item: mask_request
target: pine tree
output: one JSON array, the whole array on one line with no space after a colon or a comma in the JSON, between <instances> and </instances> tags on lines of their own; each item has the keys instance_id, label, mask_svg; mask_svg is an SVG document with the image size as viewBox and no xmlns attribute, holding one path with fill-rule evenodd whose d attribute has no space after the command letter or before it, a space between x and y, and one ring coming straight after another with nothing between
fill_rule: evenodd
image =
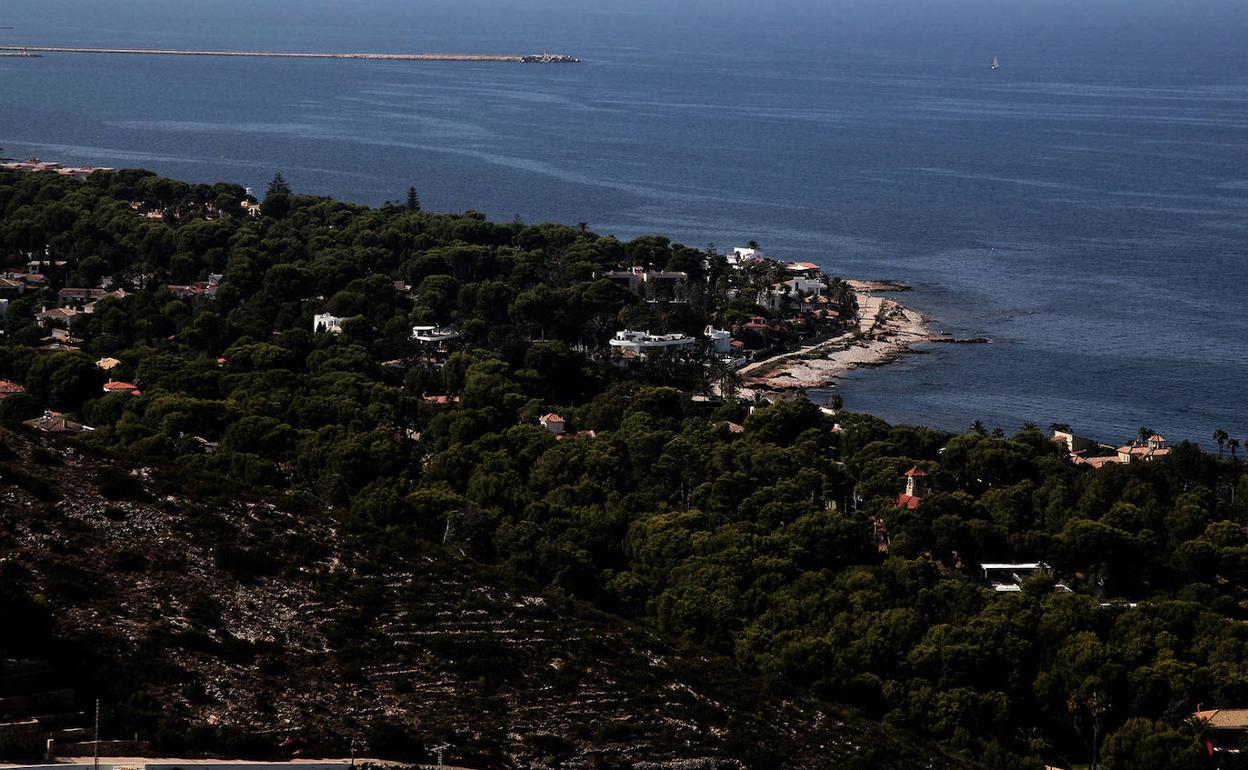
<instances>
[{"instance_id":1,"label":"pine tree","mask_svg":"<svg viewBox=\"0 0 1248 770\"><path fill-rule=\"evenodd\" d=\"M266 197L278 194L288 196L291 194L291 189L280 171L275 174L270 182L267 189Z\"/></svg>"},{"instance_id":2,"label":"pine tree","mask_svg":"<svg viewBox=\"0 0 1248 770\"><path fill-rule=\"evenodd\" d=\"M264 201L262 202L261 211L264 216L280 219L285 218L291 210L291 189L281 173L277 172L269 184Z\"/></svg>"},{"instance_id":3,"label":"pine tree","mask_svg":"<svg viewBox=\"0 0 1248 770\"><path fill-rule=\"evenodd\" d=\"M421 203L416 189L414 186L409 188L407 192L406 207L408 211L416 212L421 211Z\"/></svg>"}]
</instances>

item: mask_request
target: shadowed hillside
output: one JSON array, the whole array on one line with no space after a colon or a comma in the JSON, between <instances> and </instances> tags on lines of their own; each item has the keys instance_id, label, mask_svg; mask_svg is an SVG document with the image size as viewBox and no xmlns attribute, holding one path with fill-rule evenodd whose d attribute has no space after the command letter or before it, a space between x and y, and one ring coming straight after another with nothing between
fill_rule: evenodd
<instances>
[{"instance_id":1,"label":"shadowed hillside","mask_svg":"<svg viewBox=\"0 0 1248 770\"><path fill-rule=\"evenodd\" d=\"M51 613L54 643L40 648L80 698L98 693L104 698L104 738L137 733L163 750L283 755L347 752L354 736L376 754L417 761L429 758L425 747L449 741L455 762L477 766L619 766L706 758L708 767L924 767L933 754L848 712L763 693L766 687L728 661L683 648L561 596L526 589L514 580L431 546L342 533L325 517L296 504L208 498L198 490L169 488L150 469L123 470L64 445L41 443L8 431L1 433L0 548L7 588L33 596ZM933 767L956 766L939 757Z\"/></svg>"}]
</instances>

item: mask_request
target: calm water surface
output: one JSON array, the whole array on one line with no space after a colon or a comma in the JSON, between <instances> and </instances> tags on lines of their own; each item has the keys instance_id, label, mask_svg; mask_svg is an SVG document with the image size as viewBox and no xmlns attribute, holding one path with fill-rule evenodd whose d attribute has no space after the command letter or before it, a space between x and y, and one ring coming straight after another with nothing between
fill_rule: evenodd
<instances>
[{"instance_id":1,"label":"calm water surface","mask_svg":"<svg viewBox=\"0 0 1248 770\"><path fill-rule=\"evenodd\" d=\"M7 155L150 169L187 180L230 180L260 188L279 168L298 190L372 204L398 199L414 183L428 209L484 211L496 218L580 222L621 237L660 231L688 244L730 246L754 238L776 257L810 259L841 275L901 279L917 287L909 299L947 332L993 338L987 346L935 346L892 367L859 372L842 386L848 405L894 419L961 429L977 418L1005 428L1062 421L1104 440L1123 440L1144 424L1172 438L1208 439L1215 427L1248 439L1248 51L1248 10L1227 1L1174 5L1106 1L1098 10L1051 0L1009 19L992 3L893 4L779 2L768 16L736 4L580 3L341 3L221 2L203 8L181 3L6 0L0 9L0 39L41 44L351 51L569 52L588 59L581 67L52 55L33 61L0 60L0 145Z\"/></svg>"}]
</instances>

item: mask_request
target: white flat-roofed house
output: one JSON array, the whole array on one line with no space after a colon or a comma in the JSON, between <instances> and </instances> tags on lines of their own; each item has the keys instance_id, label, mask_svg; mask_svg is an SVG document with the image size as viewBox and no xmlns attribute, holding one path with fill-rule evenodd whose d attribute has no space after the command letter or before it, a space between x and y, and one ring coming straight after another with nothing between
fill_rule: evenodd
<instances>
[{"instance_id":1,"label":"white flat-roofed house","mask_svg":"<svg viewBox=\"0 0 1248 770\"><path fill-rule=\"evenodd\" d=\"M820 277L799 276L783 282L783 285L787 286L796 292L801 292L815 296L822 296L828 288Z\"/></svg>"},{"instance_id":2,"label":"white flat-roofed house","mask_svg":"<svg viewBox=\"0 0 1248 770\"><path fill-rule=\"evenodd\" d=\"M313 332L318 333L323 332L337 334L342 333L342 323L347 319L326 313L314 315Z\"/></svg>"},{"instance_id":3,"label":"white flat-roofed house","mask_svg":"<svg viewBox=\"0 0 1248 770\"><path fill-rule=\"evenodd\" d=\"M432 325L417 325L412 327L412 337L419 343L436 346L439 350L444 349L446 345L459 338L459 332L449 327L440 327Z\"/></svg>"},{"instance_id":4,"label":"white flat-roofed house","mask_svg":"<svg viewBox=\"0 0 1248 770\"><path fill-rule=\"evenodd\" d=\"M771 288L760 291L756 299L756 303L773 311L783 311L790 308L802 311L814 310L811 298L824 296L827 288L821 279L805 276L799 276L774 284Z\"/></svg>"},{"instance_id":5,"label":"white flat-roofed house","mask_svg":"<svg viewBox=\"0 0 1248 770\"><path fill-rule=\"evenodd\" d=\"M1036 574L1050 572L1051 568L1044 562L1032 563L982 563L980 567L983 578L995 592L1000 593L1021 592L1022 584L1027 578Z\"/></svg>"},{"instance_id":6,"label":"white flat-roofed house","mask_svg":"<svg viewBox=\"0 0 1248 770\"><path fill-rule=\"evenodd\" d=\"M729 266L739 269L751 263L763 260L765 257L759 249L746 247L735 247L726 255L726 259Z\"/></svg>"},{"instance_id":7,"label":"white flat-roofed house","mask_svg":"<svg viewBox=\"0 0 1248 770\"><path fill-rule=\"evenodd\" d=\"M617 331L614 338L609 341L609 345L620 352L629 353L643 357L649 353L662 350L677 350L686 349L695 345L695 340L691 337L681 334L671 334L655 335L647 331L626 330Z\"/></svg>"}]
</instances>

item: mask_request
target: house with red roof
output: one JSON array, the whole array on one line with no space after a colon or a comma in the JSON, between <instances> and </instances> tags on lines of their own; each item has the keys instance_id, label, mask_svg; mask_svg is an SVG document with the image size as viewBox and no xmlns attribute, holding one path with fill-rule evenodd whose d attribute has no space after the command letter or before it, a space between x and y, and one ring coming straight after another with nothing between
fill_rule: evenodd
<instances>
[{"instance_id":1,"label":"house with red roof","mask_svg":"<svg viewBox=\"0 0 1248 770\"><path fill-rule=\"evenodd\" d=\"M0 297L13 298L20 296L25 292L26 283L7 277L0 277Z\"/></svg>"},{"instance_id":2,"label":"house with red roof","mask_svg":"<svg viewBox=\"0 0 1248 770\"><path fill-rule=\"evenodd\" d=\"M1166 439L1162 436L1154 434L1141 441L1132 441L1116 450L1120 463L1131 463L1140 461L1150 462L1162 459L1170 454L1171 450L1167 445Z\"/></svg>"},{"instance_id":3,"label":"house with red roof","mask_svg":"<svg viewBox=\"0 0 1248 770\"><path fill-rule=\"evenodd\" d=\"M785 270L790 274L803 275L813 278L817 277L821 272L820 267L814 263L806 262L790 262L785 265Z\"/></svg>"},{"instance_id":4,"label":"house with red roof","mask_svg":"<svg viewBox=\"0 0 1248 770\"><path fill-rule=\"evenodd\" d=\"M22 424L45 433L60 434L75 434L94 429L67 418L61 412L46 411L41 417L26 421Z\"/></svg>"},{"instance_id":5,"label":"house with red roof","mask_svg":"<svg viewBox=\"0 0 1248 770\"><path fill-rule=\"evenodd\" d=\"M926 493L930 476L916 465L905 473L906 483L906 490L898 496L897 505L912 510L917 509L922 498Z\"/></svg>"},{"instance_id":6,"label":"house with red roof","mask_svg":"<svg viewBox=\"0 0 1248 770\"><path fill-rule=\"evenodd\" d=\"M78 310L71 308L56 308L48 309L44 308L36 317L46 327L56 323L68 323L74 320L80 314Z\"/></svg>"},{"instance_id":7,"label":"house with red roof","mask_svg":"<svg viewBox=\"0 0 1248 770\"><path fill-rule=\"evenodd\" d=\"M7 380L0 380L0 400L13 396L25 393L24 387L14 382Z\"/></svg>"},{"instance_id":8,"label":"house with red roof","mask_svg":"<svg viewBox=\"0 0 1248 770\"><path fill-rule=\"evenodd\" d=\"M556 413L552 412L542 416L538 419L539 424L553 435L558 436L563 435L566 430L566 421Z\"/></svg>"},{"instance_id":9,"label":"house with red roof","mask_svg":"<svg viewBox=\"0 0 1248 770\"><path fill-rule=\"evenodd\" d=\"M213 273L207 281L200 281L185 285L170 284L166 286L170 292L183 299L192 299L200 297L212 298L216 296L222 276Z\"/></svg>"},{"instance_id":10,"label":"house with red roof","mask_svg":"<svg viewBox=\"0 0 1248 770\"><path fill-rule=\"evenodd\" d=\"M1207 729L1206 750L1211 758L1223 752L1228 756L1239 754L1248 736L1248 709L1220 709L1200 710L1198 705L1198 710L1192 714L1193 718L1202 722Z\"/></svg>"},{"instance_id":11,"label":"house with red roof","mask_svg":"<svg viewBox=\"0 0 1248 770\"><path fill-rule=\"evenodd\" d=\"M138 387L131 383L110 381L103 386L103 390L105 394L118 393L124 393L135 396L141 396L142 392Z\"/></svg>"}]
</instances>

